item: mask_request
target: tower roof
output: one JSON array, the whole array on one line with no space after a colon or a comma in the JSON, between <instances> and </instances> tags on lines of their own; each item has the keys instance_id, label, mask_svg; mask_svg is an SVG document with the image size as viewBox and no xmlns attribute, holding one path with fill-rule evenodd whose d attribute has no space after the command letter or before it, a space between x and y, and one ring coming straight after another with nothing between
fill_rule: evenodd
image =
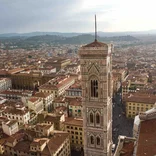
<instances>
[{"instance_id":1,"label":"tower roof","mask_svg":"<svg viewBox=\"0 0 156 156\"><path fill-rule=\"evenodd\" d=\"M105 43L100 42L96 40L95 41L84 46L82 47L102 47L109 46Z\"/></svg>"}]
</instances>

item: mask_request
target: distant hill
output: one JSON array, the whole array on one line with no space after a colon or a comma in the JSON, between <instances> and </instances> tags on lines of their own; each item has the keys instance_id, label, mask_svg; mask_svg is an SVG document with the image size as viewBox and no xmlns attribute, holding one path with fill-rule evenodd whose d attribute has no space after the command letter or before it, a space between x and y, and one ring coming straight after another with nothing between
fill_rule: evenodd
<instances>
[{"instance_id":1,"label":"distant hill","mask_svg":"<svg viewBox=\"0 0 156 156\"><path fill-rule=\"evenodd\" d=\"M27 37L38 36L49 35L53 35L67 37L71 37L81 35L86 33L77 33L73 32L69 33L57 32L31 32L29 33L8 33L0 34L0 38L3 37L9 37L18 36L23 37L23 36ZM156 30L149 30L147 31L134 31L118 32L105 32L99 31L98 34L99 36L104 37L122 36L132 35L131 36L137 35L141 35L141 34L143 35L148 34L153 35L151 34L156 34ZM94 32L88 32L87 34L89 34L94 35Z\"/></svg>"},{"instance_id":2,"label":"distant hill","mask_svg":"<svg viewBox=\"0 0 156 156\"><path fill-rule=\"evenodd\" d=\"M84 34L80 35L71 37L66 37L54 35L45 35L39 36L27 37L23 36L9 37L2 37L0 38L0 42L5 43L7 43L8 46L16 46L20 48L27 48L32 47L36 48L40 46L41 44L45 43L50 45L53 44L86 44L94 41L94 36L90 34ZM132 36L128 35L127 36L123 36L107 37L100 37L99 35L97 39L102 42L108 42L115 41L113 42L126 41L137 41L138 39Z\"/></svg>"},{"instance_id":3,"label":"distant hill","mask_svg":"<svg viewBox=\"0 0 156 156\"><path fill-rule=\"evenodd\" d=\"M89 34L82 34L84 35L80 35L71 37L65 37L53 35L36 36L27 38L25 41L25 42L29 41L28 42L32 41L39 42L51 43L50 42L62 44L84 44L89 43L94 41L94 36ZM109 41L107 42L114 41L133 41L138 40L138 39L132 36L128 35L129 36L123 36L107 37L99 37L98 35L98 40L101 41Z\"/></svg>"}]
</instances>

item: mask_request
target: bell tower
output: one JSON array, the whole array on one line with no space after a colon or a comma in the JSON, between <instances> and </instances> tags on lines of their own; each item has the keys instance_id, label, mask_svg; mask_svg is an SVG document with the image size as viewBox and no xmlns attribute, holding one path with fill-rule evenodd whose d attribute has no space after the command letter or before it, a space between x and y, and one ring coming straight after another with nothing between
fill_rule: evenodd
<instances>
[{"instance_id":1,"label":"bell tower","mask_svg":"<svg viewBox=\"0 0 156 156\"><path fill-rule=\"evenodd\" d=\"M82 87L82 94L83 116L84 139L84 156L111 156L112 144L112 59L111 54L113 50L113 45L100 42L98 42L95 36L95 41L80 48L79 51L81 69Z\"/></svg>"}]
</instances>

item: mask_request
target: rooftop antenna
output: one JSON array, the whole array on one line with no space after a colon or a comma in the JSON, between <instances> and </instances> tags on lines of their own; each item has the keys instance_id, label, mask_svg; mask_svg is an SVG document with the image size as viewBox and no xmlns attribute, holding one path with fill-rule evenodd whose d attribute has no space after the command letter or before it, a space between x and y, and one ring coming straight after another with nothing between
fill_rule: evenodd
<instances>
[{"instance_id":1,"label":"rooftop antenna","mask_svg":"<svg viewBox=\"0 0 156 156\"><path fill-rule=\"evenodd\" d=\"M97 41L97 30L96 17L96 13L95 15L95 41Z\"/></svg>"}]
</instances>

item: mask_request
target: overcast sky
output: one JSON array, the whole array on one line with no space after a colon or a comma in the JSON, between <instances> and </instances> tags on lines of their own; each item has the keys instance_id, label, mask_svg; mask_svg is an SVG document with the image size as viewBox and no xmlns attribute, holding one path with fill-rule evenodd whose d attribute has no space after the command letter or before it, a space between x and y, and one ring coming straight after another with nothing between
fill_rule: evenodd
<instances>
[{"instance_id":1,"label":"overcast sky","mask_svg":"<svg viewBox=\"0 0 156 156\"><path fill-rule=\"evenodd\" d=\"M156 29L156 18L155 20L156 12L156 0L0 0L0 33L6 33L17 32L21 33L26 32L40 31L49 32L94 32L94 14L97 14L97 19L98 31L105 31L109 32L116 31L138 31Z\"/></svg>"}]
</instances>

